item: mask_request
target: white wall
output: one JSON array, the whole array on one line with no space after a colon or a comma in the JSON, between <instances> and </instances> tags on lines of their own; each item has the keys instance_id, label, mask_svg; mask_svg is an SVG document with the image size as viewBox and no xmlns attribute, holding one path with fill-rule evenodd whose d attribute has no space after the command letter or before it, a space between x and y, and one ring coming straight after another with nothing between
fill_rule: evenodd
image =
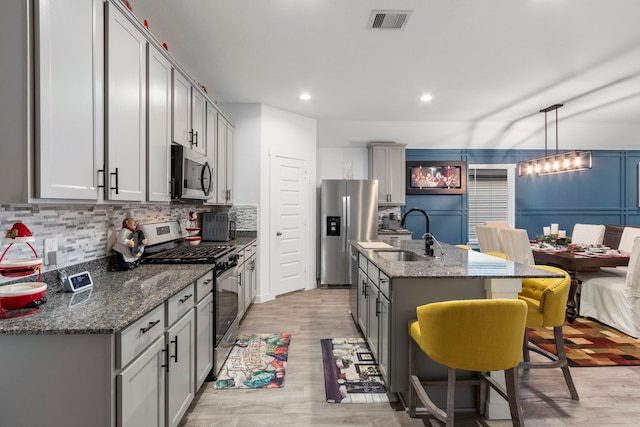
<instances>
[{"instance_id":1,"label":"white wall","mask_svg":"<svg viewBox=\"0 0 640 427\"><path fill-rule=\"evenodd\" d=\"M234 180L235 194L234 203L258 204L258 263L259 287L256 302L266 301L274 298L270 281L270 245L274 231L270 230L271 214L269 210L270 202L270 167L271 155L278 153L289 154L307 161L308 193L307 223L305 237L305 253L307 266L304 287L308 289L316 287L315 278L315 267L316 251L315 247L316 209L315 191L316 187L316 138L317 128L315 120L262 104L225 104L222 109L227 112L236 126L234 137Z\"/></svg>"},{"instance_id":2,"label":"white wall","mask_svg":"<svg viewBox=\"0 0 640 427\"><path fill-rule=\"evenodd\" d=\"M246 204L257 205L260 200L260 173L261 163L260 159L262 122L262 104L222 104L221 108L235 126L234 135L233 156L234 160L233 169L233 198L234 204Z\"/></svg>"},{"instance_id":3,"label":"white wall","mask_svg":"<svg viewBox=\"0 0 640 427\"><path fill-rule=\"evenodd\" d=\"M368 179L368 152L366 147L360 148L326 148L318 147L317 152L317 181L319 186L323 179L346 179L345 172L347 163L351 165L352 179Z\"/></svg>"}]
</instances>

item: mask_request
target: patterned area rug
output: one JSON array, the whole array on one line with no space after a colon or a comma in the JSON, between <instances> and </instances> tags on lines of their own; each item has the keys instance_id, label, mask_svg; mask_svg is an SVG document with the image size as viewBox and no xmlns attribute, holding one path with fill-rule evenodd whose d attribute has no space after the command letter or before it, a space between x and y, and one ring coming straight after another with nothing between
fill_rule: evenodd
<instances>
[{"instance_id":1,"label":"patterned area rug","mask_svg":"<svg viewBox=\"0 0 640 427\"><path fill-rule=\"evenodd\" d=\"M363 338L335 338L321 340L324 370L326 400L330 403L372 403L389 402L389 400L383 380L371 352Z\"/></svg>"},{"instance_id":2,"label":"patterned area rug","mask_svg":"<svg viewBox=\"0 0 640 427\"><path fill-rule=\"evenodd\" d=\"M287 333L279 334L251 334L240 336L226 361L215 383L215 389L243 389L276 388L284 387L285 368L288 357L288 351L291 335Z\"/></svg>"},{"instance_id":3,"label":"patterned area rug","mask_svg":"<svg viewBox=\"0 0 640 427\"><path fill-rule=\"evenodd\" d=\"M566 323L563 327L563 334L566 351L570 366L575 367L610 366L633 366L640 365L640 340L632 338L616 330L594 321L578 317L573 324ZM552 328L530 329L529 334L529 341L550 352L556 354Z\"/></svg>"}]
</instances>

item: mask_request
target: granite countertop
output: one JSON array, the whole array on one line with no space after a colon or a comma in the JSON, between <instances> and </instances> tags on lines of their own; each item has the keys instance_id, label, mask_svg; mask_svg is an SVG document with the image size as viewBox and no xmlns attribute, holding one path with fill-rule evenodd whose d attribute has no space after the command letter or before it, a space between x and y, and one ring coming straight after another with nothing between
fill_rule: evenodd
<instances>
[{"instance_id":1,"label":"granite countertop","mask_svg":"<svg viewBox=\"0 0 640 427\"><path fill-rule=\"evenodd\" d=\"M434 245L435 257L424 256L424 240L402 240L396 241L380 239L380 241L390 244L394 248L384 249L364 249L355 242L351 242L352 246L360 252L390 278L516 278L539 277L560 277L558 274L478 252L458 248L452 245L441 243L441 247ZM419 255L420 261L395 261L386 259L379 255L379 251L396 251L399 250L408 251Z\"/></svg>"},{"instance_id":2,"label":"granite countertop","mask_svg":"<svg viewBox=\"0 0 640 427\"><path fill-rule=\"evenodd\" d=\"M91 273L94 285L84 293L72 293L62 291L60 286L50 276L44 281L49 284L44 296L48 299L38 312L20 317L0 319L0 334L10 335L81 334L113 334L123 329L195 281L214 267L210 264L141 264L131 271L113 271L106 267L107 261L98 260L70 269L70 273L87 270ZM223 245L236 246L239 250L257 239L254 235L241 235L228 242L204 242L200 245Z\"/></svg>"}]
</instances>

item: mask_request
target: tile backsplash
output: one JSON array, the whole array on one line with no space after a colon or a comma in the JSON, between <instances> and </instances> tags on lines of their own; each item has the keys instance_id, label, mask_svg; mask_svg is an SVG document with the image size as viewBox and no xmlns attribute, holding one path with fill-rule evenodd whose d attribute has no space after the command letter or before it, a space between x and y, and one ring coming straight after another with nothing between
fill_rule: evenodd
<instances>
[{"instance_id":1,"label":"tile backsplash","mask_svg":"<svg viewBox=\"0 0 640 427\"><path fill-rule=\"evenodd\" d=\"M111 248L128 210L132 210L139 223L149 223L173 220L179 221L182 228L187 226L188 213L192 211L200 213L205 211L228 210L236 217L236 226L238 231L257 231L257 205L237 205L230 208L185 204L159 205L74 205L30 204L28 205L0 205L0 231L2 238L15 222L23 222L29 229L36 240L31 244L40 258L44 258L44 239L56 238L58 242L57 264L41 267L44 272L113 255ZM7 250L4 259L34 258L34 254L26 244L15 244L9 249L7 244L2 244L2 251ZM15 278L7 278L0 276L0 284L15 280Z\"/></svg>"}]
</instances>

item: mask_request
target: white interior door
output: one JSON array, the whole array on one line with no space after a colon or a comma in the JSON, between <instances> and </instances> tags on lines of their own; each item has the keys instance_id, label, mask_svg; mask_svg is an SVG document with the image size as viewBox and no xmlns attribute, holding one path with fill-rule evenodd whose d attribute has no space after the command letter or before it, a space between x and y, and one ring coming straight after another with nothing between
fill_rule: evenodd
<instances>
[{"instance_id":1,"label":"white interior door","mask_svg":"<svg viewBox=\"0 0 640 427\"><path fill-rule=\"evenodd\" d=\"M307 188L306 165L305 160L277 156L273 156L271 160L270 207L270 259L271 271L270 275L271 289L274 296L305 288L305 275L307 258L304 253L306 229Z\"/></svg>"}]
</instances>

